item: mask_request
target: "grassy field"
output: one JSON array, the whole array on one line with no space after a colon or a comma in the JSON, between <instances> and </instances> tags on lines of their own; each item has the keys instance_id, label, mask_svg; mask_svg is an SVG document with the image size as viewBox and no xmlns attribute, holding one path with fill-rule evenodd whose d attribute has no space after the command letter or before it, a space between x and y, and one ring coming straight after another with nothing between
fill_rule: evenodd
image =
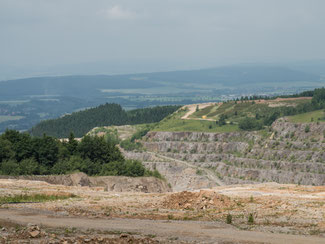
<instances>
[{"instance_id":1,"label":"grassy field","mask_svg":"<svg viewBox=\"0 0 325 244\"><path fill-rule=\"evenodd\" d=\"M233 121L231 122L237 123L243 118L247 116L250 117L254 117L257 112L261 114L268 113L273 108L269 108L267 104L254 104L251 102L242 102L244 103L239 102L235 103L234 101L230 101L232 102L227 102L220 105L213 105L205 108L196 112L189 117L194 118L202 118L202 116L206 116L209 119L218 120L221 114L223 114L227 116L228 120L228 122Z\"/></svg>"},{"instance_id":2,"label":"grassy field","mask_svg":"<svg viewBox=\"0 0 325 244\"><path fill-rule=\"evenodd\" d=\"M26 195L21 195L5 196L1 196L0 199L0 204L13 203L35 202L55 201L56 200L63 200L76 197L77 196L73 194L63 195L54 195L40 194L36 194L30 195L24 194Z\"/></svg>"},{"instance_id":3,"label":"grassy field","mask_svg":"<svg viewBox=\"0 0 325 244\"><path fill-rule=\"evenodd\" d=\"M310 103L311 100L307 98L299 98L297 99L265 100L247 101L231 101L220 104L217 103L199 110L190 115L188 119L180 119L188 112L185 110L181 110L167 117L159 123L153 130L156 131L163 131L180 132L184 131L195 132L230 132L239 131L238 125L244 118L248 117L259 118L258 120L261 121L274 112L278 111L282 107L293 107L305 103ZM294 116L293 119L298 122L310 122L313 116L314 121L324 117L321 111L311 114ZM222 126L217 125L216 120L217 122L222 114L226 116L225 120L227 124ZM201 120L203 117L214 121L205 120Z\"/></svg>"},{"instance_id":4,"label":"grassy field","mask_svg":"<svg viewBox=\"0 0 325 244\"><path fill-rule=\"evenodd\" d=\"M293 123L307 123L320 121L321 122L325 122L325 111L323 110L316 110L316 111L300 114L288 117L289 121Z\"/></svg>"},{"instance_id":5,"label":"grassy field","mask_svg":"<svg viewBox=\"0 0 325 244\"><path fill-rule=\"evenodd\" d=\"M240 102L242 101L234 102L236 101L225 102L220 105L218 104L207 107L196 112L191 115L190 118L201 118L204 116L209 119L218 120L221 114L228 116L227 117L227 121L236 124L242 119L246 117L255 117L257 113L261 116L268 114L273 111L274 111L279 107L283 107L287 106L289 107L294 106L305 103L309 103L311 101L308 99L296 99L298 100L278 101L274 100L260 101L252 102L254 101L248 101Z\"/></svg>"},{"instance_id":6,"label":"grassy field","mask_svg":"<svg viewBox=\"0 0 325 244\"><path fill-rule=\"evenodd\" d=\"M0 123L3 122L14 120L19 120L25 117L21 116L6 116L0 115Z\"/></svg>"},{"instance_id":7,"label":"grassy field","mask_svg":"<svg viewBox=\"0 0 325 244\"><path fill-rule=\"evenodd\" d=\"M279 107L288 106L295 106L302 103L308 103L311 101L307 99L296 99L298 100L278 101L274 100L260 101L252 102L254 101L234 102L236 101L225 102L221 104L217 103L199 110L190 115L188 119L181 119L189 110L181 109L168 116L158 123L152 124L118 126L114 126L94 128L89 134L95 134L99 135L110 134L114 134L121 140L129 139L133 134L144 129L149 125L152 131L187 132L212 132L216 133L233 132L240 130L238 126L241 120L247 117L255 117L259 115L261 120L266 116L279 109ZM292 116L293 121L301 122L310 122L312 116L315 121L324 116L320 110L311 114ZM226 116L226 125L220 126L216 123L222 114ZM206 118L211 120L202 120L202 116L206 116Z\"/></svg>"},{"instance_id":8,"label":"grassy field","mask_svg":"<svg viewBox=\"0 0 325 244\"><path fill-rule=\"evenodd\" d=\"M179 110L179 111L170 116L166 117L165 119L158 123L158 125L152 130L155 131L159 131L182 132L186 131L191 132L229 132L238 131L239 129L237 125L236 124L230 125L230 124L222 126L223 127L218 126L214 121L192 120L190 119L186 120L182 120L181 118L184 114L185 116L186 111Z\"/></svg>"}]
</instances>

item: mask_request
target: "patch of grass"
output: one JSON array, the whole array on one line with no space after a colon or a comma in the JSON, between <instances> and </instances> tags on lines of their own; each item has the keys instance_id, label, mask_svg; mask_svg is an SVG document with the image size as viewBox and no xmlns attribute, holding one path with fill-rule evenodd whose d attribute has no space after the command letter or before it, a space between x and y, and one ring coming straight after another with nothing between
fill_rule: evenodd
<instances>
[{"instance_id":1,"label":"patch of grass","mask_svg":"<svg viewBox=\"0 0 325 244\"><path fill-rule=\"evenodd\" d=\"M290 122L295 123L307 123L320 121L321 122L325 122L325 114L324 110L318 110L310 112L295 115L293 116L289 116L288 118Z\"/></svg>"},{"instance_id":2,"label":"patch of grass","mask_svg":"<svg viewBox=\"0 0 325 244\"><path fill-rule=\"evenodd\" d=\"M275 116L282 116L286 107L294 107L299 104L310 103L310 99L294 99L286 101L269 100L264 102L240 101L237 102L233 101L226 102L219 104L212 105L195 112L189 117L190 119L183 120L181 119L189 110L181 109L167 117L160 122L154 127L154 131L185 132L211 132L215 133L234 132L240 130L238 126L243 120L248 118L262 125L267 125L272 118L273 114L279 114ZM311 122L311 117L313 117L313 121L315 122L319 121L320 117L324 117L325 122L325 118L324 114L319 116L314 114L309 116L306 122ZM222 126L217 125L216 123L220 118L222 115L226 124ZM214 121L202 120L203 116ZM266 132L264 136L269 135Z\"/></svg>"},{"instance_id":3,"label":"patch of grass","mask_svg":"<svg viewBox=\"0 0 325 244\"><path fill-rule=\"evenodd\" d=\"M170 116L164 119L160 122L158 124L156 127L154 127L153 131L159 131L182 132L221 132L219 133L226 132L230 132L239 131L238 125L233 124L233 125L228 124L221 127L216 125L216 123L212 121L196 120L182 120L181 118L184 114L185 116L186 111L181 111L180 109L180 111L176 113L172 116Z\"/></svg>"},{"instance_id":4,"label":"patch of grass","mask_svg":"<svg viewBox=\"0 0 325 244\"><path fill-rule=\"evenodd\" d=\"M77 197L77 196L73 194L65 195L57 195L37 194L29 195L25 194L19 194L21 195L5 196L0 197L0 204L12 203L16 203L35 202L43 202L50 201L63 200Z\"/></svg>"},{"instance_id":5,"label":"patch of grass","mask_svg":"<svg viewBox=\"0 0 325 244\"><path fill-rule=\"evenodd\" d=\"M189 117L193 118L200 118L205 115L209 114L211 111L215 106L216 105L211 105L213 106L209 106L198 111L194 113Z\"/></svg>"},{"instance_id":6,"label":"patch of grass","mask_svg":"<svg viewBox=\"0 0 325 244\"><path fill-rule=\"evenodd\" d=\"M170 220L173 220L174 218L175 217L171 214L170 214L166 217Z\"/></svg>"},{"instance_id":7,"label":"patch of grass","mask_svg":"<svg viewBox=\"0 0 325 244\"><path fill-rule=\"evenodd\" d=\"M250 196L250 202L253 203L254 201L254 200L253 196Z\"/></svg>"}]
</instances>

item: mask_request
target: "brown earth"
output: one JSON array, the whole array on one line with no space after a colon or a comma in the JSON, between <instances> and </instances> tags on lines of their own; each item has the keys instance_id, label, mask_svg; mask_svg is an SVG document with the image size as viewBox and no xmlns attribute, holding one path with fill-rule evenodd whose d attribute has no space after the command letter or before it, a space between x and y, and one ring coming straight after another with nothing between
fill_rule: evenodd
<instances>
[{"instance_id":1,"label":"brown earth","mask_svg":"<svg viewBox=\"0 0 325 244\"><path fill-rule=\"evenodd\" d=\"M310 243L325 243L325 186L305 186L270 183L265 184L222 186L204 190L173 193L113 192L101 187L52 185L45 182L10 179L1 179L0 184L0 197L10 195L43 193L52 194L75 194L77 198L39 203L1 204L0 210L0 220L20 224L24 230L28 223L54 229L46 233L59 232L56 243L64 243L64 232L70 232L72 240L65 243L72 243L89 230L85 238L89 241L88 234L96 244L98 237L110 238L121 242L120 233L131 233L129 237L137 239L141 243L152 243L144 241L146 237L158 243L180 242L189 243ZM3 233L8 233L10 240L16 240L19 236L22 229L9 231L8 227ZM226 224L226 215L232 215L232 224ZM253 221L248 223L249 215L253 215ZM46 235L36 240L47 240ZM107 235L118 232L117 236ZM80 243L86 243L83 239Z\"/></svg>"},{"instance_id":2,"label":"brown earth","mask_svg":"<svg viewBox=\"0 0 325 244\"><path fill-rule=\"evenodd\" d=\"M177 209L186 210L193 209L200 210L220 208L225 207L229 208L233 207L235 203L228 197L217 193L213 191L201 190L198 192L190 192L186 191L177 193L167 196L164 202L163 201L163 206L170 209Z\"/></svg>"}]
</instances>

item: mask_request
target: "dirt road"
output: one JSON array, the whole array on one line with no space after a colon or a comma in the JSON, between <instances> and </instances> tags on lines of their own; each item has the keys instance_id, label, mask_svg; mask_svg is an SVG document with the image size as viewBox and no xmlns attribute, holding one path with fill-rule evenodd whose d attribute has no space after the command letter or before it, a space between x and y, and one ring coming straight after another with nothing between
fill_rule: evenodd
<instances>
[{"instance_id":1,"label":"dirt road","mask_svg":"<svg viewBox=\"0 0 325 244\"><path fill-rule=\"evenodd\" d=\"M25 210L16 210L0 209L0 219L14 222L25 225L29 223L50 227L65 227L83 229L89 229L111 231L123 231L134 232L149 235L154 235L166 238L176 238L183 241L205 243L215 243L219 241L226 241L230 243L259 243L290 244L288 243L303 244L307 243L324 244L325 238L309 236L301 236L281 234L276 234L237 230L233 227L229 225L213 222L189 221L172 221L150 220L128 219L96 219L69 217L60 217L52 215L39 214L35 212L29 212Z\"/></svg>"},{"instance_id":2,"label":"dirt road","mask_svg":"<svg viewBox=\"0 0 325 244\"><path fill-rule=\"evenodd\" d=\"M198 105L199 109L203 109L209 106L211 106L217 103L204 103L200 104L195 104L187 105L181 108L184 109L188 109L188 112L180 119L188 119L195 120L199 120L216 121L212 119L193 118L189 118L189 116L193 114L193 113L196 112L196 109ZM222 103L219 103L219 107L220 105Z\"/></svg>"}]
</instances>

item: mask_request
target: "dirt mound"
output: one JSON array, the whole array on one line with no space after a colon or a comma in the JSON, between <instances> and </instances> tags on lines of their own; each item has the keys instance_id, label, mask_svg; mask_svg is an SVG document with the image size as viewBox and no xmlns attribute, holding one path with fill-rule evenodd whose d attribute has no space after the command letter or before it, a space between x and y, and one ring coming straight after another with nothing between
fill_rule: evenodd
<instances>
[{"instance_id":1,"label":"dirt mound","mask_svg":"<svg viewBox=\"0 0 325 244\"><path fill-rule=\"evenodd\" d=\"M222 195L215 193L217 192L205 190L201 190L200 192L190 192L186 191L172 194L166 197L165 201L163 202L163 206L167 208L176 209L210 209L226 207L230 207L234 204L229 197Z\"/></svg>"}]
</instances>

